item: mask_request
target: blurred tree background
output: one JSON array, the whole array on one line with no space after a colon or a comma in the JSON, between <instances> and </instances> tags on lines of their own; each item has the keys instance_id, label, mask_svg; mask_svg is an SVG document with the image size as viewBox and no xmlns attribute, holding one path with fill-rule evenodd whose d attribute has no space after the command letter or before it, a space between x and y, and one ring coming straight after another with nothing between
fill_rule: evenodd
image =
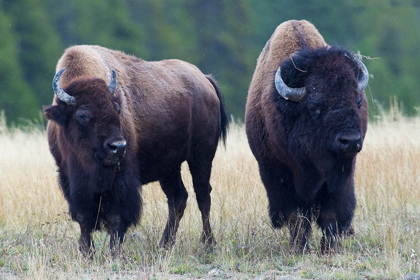
<instances>
[{"instance_id":1,"label":"blurred tree background","mask_svg":"<svg viewBox=\"0 0 420 280\"><path fill-rule=\"evenodd\" d=\"M9 124L18 123L23 119L36 119L40 117L41 106L51 103L53 95L51 85L56 63L66 47L78 44L95 44L124 51L146 60L159 60L169 58L181 59L197 65L203 72L215 74L224 94L228 111L236 118L243 120L247 93L258 55L278 24L289 19L307 19L315 25L329 44L336 44L375 59L363 60L372 75L367 92L372 114L378 114L378 108L387 108L392 97L396 96L407 115L413 115L420 106L420 0L363 0L343 1L327 0L323 1L257 0L110 0L0 0L0 111L5 111Z\"/></svg>"}]
</instances>

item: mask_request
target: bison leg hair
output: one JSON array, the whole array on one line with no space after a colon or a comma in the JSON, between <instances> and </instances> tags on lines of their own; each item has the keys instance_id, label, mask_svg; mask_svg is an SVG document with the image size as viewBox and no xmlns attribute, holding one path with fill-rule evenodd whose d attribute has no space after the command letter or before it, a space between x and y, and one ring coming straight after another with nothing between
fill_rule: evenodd
<instances>
[{"instance_id":1,"label":"bison leg hair","mask_svg":"<svg viewBox=\"0 0 420 280\"><path fill-rule=\"evenodd\" d=\"M127 226L125 224L122 220L120 215L116 214L110 214L105 217L106 222L110 235L110 239L109 248L112 256L114 257L120 254L122 249L121 246L123 243L125 234L127 230Z\"/></svg>"},{"instance_id":2,"label":"bison leg hair","mask_svg":"<svg viewBox=\"0 0 420 280\"><path fill-rule=\"evenodd\" d=\"M266 189L269 202L269 214L273 227L280 228L287 222L290 234L290 251L299 254L308 249L307 241L312 232L311 223L311 212L302 205L303 202L297 200L290 170L285 166L269 163L263 165L260 161L259 165L261 178Z\"/></svg>"},{"instance_id":3,"label":"bison leg hair","mask_svg":"<svg viewBox=\"0 0 420 280\"><path fill-rule=\"evenodd\" d=\"M181 177L180 166L178 166L175 171L159 181L162 189L167 197L168 209L168 218L165 229L161 238L159 245L160 247L164 248L167 246L172 246L175 241L176 233L181 219L184 213L188 196L188 192L186 190Z\"/></svg>"},{"instance_id":4,"label":"bison leg hair","mask_svg":"<svg viewBox=\"0 0 420 280\"><path fill-rule=\"evenodd\" d=\"M310 236L312 232L311 223L311 217L309 211L299 211L289 215L288 224L290 235L290 241L289 245L290 247L290 251L294 253L301 254L306 250L310 250L307 244L307 241Z\"/></svg>"},{"instance_id":5,"label":"bison leg hair","mask_svg":"<svg viewBox=\"0 0 420 280\"><path fill-rule=\"evenodd\" d=\"M323 235L321 242L321 253L329 253L338 249L339 239L343 234L347 234L353 231L351 224L353 218L356 202L353 184L348 184L344 190L338 195L330 195L328 199L321 207L317 223L321 228Z\"/></svg>"},{"instance_id":6,"label":"bison leg hair","mask_svg":"<svg viewBox=\"0 0 420 280\"><path fill-rule=\"evenodd\" d=\"M260 176L266 189L269 202L269 215L273 227L280 228L289 220L289 214L297 211L297 202L294 194L290 191L293 187L290 172L287 167L270 164L271 163L265 164L259 163Z\"/></svg>"},{"instance_id":7,"label":"bison leg hair","mask_svg":"<svg viewBox=\"0 0 420 280\"><path fill-rule=\"evenodd\" d=\"M212 190L212 188L209 182L211 173L211 164L212 160L205 161L205 160L199 163L193 160L188 160L188 162L193 181L193 185L199 209L201 213L203 228L203 230L201 238L201 242L207 246L207 249L212 250L216 244L216 242L212 233L210 222L211 196L210 194Z\"/></svg>"},{"instance_id":8,"label":"bison leg hair","mask_svg":"<svg viewBox=\"0 0 420 280\"><path fill-rule=\"evenodd\" d=\"M94 250L94 245L92 241L92 231L94 230L95 226L95 219L85 217L81 215L77 215L77 220L79 224L81 232L80 238L79 241L79 249L82 254L86 257L92 255Z\"/></svg>"}]
</instances>

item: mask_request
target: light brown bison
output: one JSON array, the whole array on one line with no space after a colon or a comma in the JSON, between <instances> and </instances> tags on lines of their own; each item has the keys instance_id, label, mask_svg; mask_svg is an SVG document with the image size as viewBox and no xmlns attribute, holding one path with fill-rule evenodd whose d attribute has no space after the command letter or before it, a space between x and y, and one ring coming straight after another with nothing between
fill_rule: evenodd
<instances>
[{"instance_id":1,"label":"light brown bison","mask_svg":"<svg viewBox=\"0 0 420 280\"><path fill-rule=\"evenodd\" d=\"M187 161L192 175L194 188L203 223L202 241L211 245L214 241L210 225L211 186L209 182L213 158L220 138L225 139L228 124L220 91L213 78L205 75L195 66L181 60L168 60L148 62L127 54L97 46L83 46L68 47L58 63L53 85L56 96L52 106L44 106L44 114L48 120L48 138L50 149L58 167L60 186L68 203L72 219L78 222L81 228L80 245L81 251L86 254L93 246L91 232L104 226L111 234L110 249L122 243L127 228L138 222L141 212L140 185L159 180L161 186L168 199L169 216L160 244L163 248L174 241L179 222L183 215L188 195L182 181L180 171L182 162Z\"/></svg>"},{"instance_id":2,"label":"light brown bison","mask_svg":"<svg viewBox=\"0 0 420 280\"><path fill-rule=\"evenodd\" d=\"M321 250L325 253L336 246L336 238L350 230L356 202L354 191L354 170L357 153L362 149L363 140L367 129L368 108L364 90L368 82L368 72L362 62L352 53L344 49L328 46L314 26L309 22L291 20L279 25L259 56L249 91L246 109L246 131L251 149L258 162L261 178L267 191L269 202L269 213L273 226L280 227L287 223L291 236L291 249L300 253L304 250L311 231L311 221L315 220L322 230Z\"/></svg>"}]
</instances>

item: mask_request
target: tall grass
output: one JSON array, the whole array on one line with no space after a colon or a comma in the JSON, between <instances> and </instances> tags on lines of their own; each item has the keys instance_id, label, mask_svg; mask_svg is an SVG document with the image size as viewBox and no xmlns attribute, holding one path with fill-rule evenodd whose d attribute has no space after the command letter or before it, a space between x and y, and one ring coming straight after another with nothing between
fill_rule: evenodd
<instances>
[{"instance_id":1,"label":"tall grass","mask_svg":"<svg viewBox=\"0 0 420 280\"><path fill-rule=\"evenodd\" d=\"M154 183L143 186L144 210L140 225L129 230L124 247L125 251L124 258L112 259L108 254L108 236L104 233L95 233L96 255L89 261L80 255L77 249L78 225L69 219L67 204L58 188L56 167L48 148L45 131L37 129L8 129L3 118L0 125L0 279L101 279L182 278L217 277L282 279L286 277L317 279L400 279L409 272L420 272L420 118L406 118L397 112L384 115L370 123L363 150L358 157L355 182L358 204L354 221L355 235L343 240L341 253L329 256L319 255L320 231L316 228L310 242L313 252L300 256L289 254L287 229L275 230L270 227L268 216L266 193L260 179L256 162L249 149L243 125L232 124L228 139L227 148L219 147L214 161L211 183L213 188L212 199L211 221L218 244L214 252L209 254L200 244L201 220L187 166L183 166L183 179L189 194L188 205L177 236L177 243L171 251L160 250L157 246L167 218L166 199L158 184Z\"/></svg>"}]
</instances>

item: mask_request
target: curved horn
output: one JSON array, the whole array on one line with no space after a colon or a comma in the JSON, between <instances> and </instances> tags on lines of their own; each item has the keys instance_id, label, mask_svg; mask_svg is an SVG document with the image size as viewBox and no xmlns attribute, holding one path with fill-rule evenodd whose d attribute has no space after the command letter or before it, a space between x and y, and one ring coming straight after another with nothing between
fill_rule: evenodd
<instances>
[{"instance_id":1,"label":"curved horn","mask_svg":"<svg viewBox=\"0 0 420 280\"><path fill-rule=\"evenodd\" d=\"M279 67L275 75L275 86L278 92L284 99L293 101L298 102L305 96L306 92L306 91L305 87L297 88L291 88L285 84L282 78L281 77L281 67Z\"/></svg>"},{"instance_id":2,"label":"curved horn","mask_svg":"<svg viewBox=\"0 0 420 280\"><path fill-rule=\"evenodd\" d=\"M114 95L117 85L116 73L113 68L111 71L111 78L110 82L108 86L109 90L110 91L112 95Z\"/></svg>"},{"instance_id":3,"label":"curved horn","mask_svg":"<svg viewBox=\"0 0 420 280\"><path fill-rule=\"evenodd\" d=\"M359 78L358 76L358 89L359 91L363 91L366 87L368 84L369 78L369 74L367 69L363 62L361 60L354 56L353 58L355 61L362 74Z\"/></svg>"},{"instance_id":4,"label":"curved horn","mask_svg":"<svg viewBox=\"0 0 420 280\"><path fill-rule=\"evenodd\" d=\"M52 85L54 92L58 98L60 100L68 105L76 105L76 99L68 94L62 89L60 85L59 80L62 74L65 70L66 69L65 67L63 68L57 72L53 79Z\"/></svg>"}]
</instances>

